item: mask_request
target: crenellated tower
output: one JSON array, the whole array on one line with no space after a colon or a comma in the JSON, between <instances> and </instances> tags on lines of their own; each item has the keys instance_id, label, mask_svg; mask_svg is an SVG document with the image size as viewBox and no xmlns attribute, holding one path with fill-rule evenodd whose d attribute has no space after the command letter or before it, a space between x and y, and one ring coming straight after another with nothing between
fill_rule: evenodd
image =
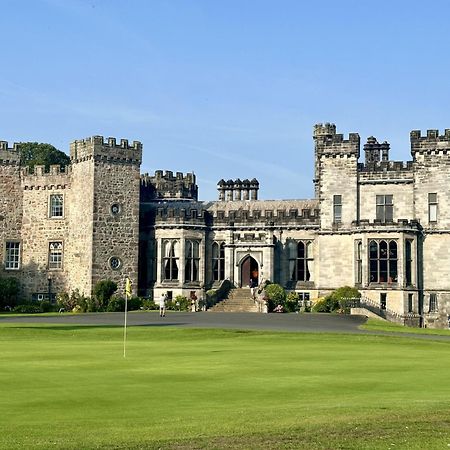
<instances>
[{"instance_id":1,"label":"crenellated tower","mask_svg":"<svg viewBox=\"0 0 450 450\"><path fill-rule=\"evenodd\" d=\"M315 142L315 192L320 204L321 224L322 229L330 229L334 226L346 226L356 219L357 199L358 160L360 153L360 138L358 133L350 133L347 140L342 134L336 134L336 125L328 123L315 125L313 137ZM334 214L338 211L334 206L340 206L339 215Z\"/></svg>"},{"instance_id":2,"label":"crenellated tower","mask_svg":"<svg viewBox=\"0 0 450 450\"><path fill-rule=\"evenodd\" d=\"M129 276L136 289L138 274L139 217L140 166L142 159L142 144L135 140L131 144L125 138L118 141L111 137L106 140L101 136L94 136L86 139L74 141L70 147L70 155L72 163L72 195L74 199L70 206L71 235L68 244L72 258L71 284L90 294L93 287L97 281L107 278L117 282L122 292L125 276Z\"/></svg>"},{"instance_id":3,"label":"crenellated tower","mask_svg":"<svg viewBox=\"0 0 450 450\"><path fill-rule=\"evenodd\" d=\"M20 243L21 239L21 228L23 212L22 192L20 178L20 157L19 146L16 142L10 147L6 141L0 141L0 245L5 246L6 241L13 243ZM0 273L2 273L3 263L0 267ZM14 275L17 272L10 272ZM2 248L1 255L4 249Z\"/></svg>"},{"instance_id":4,"label":"crenellated tower","mask_svg":"<svg viewBox=\"0 0 450 450\"><path fill-rule=\"evenodd\" d=\"M141 201L145 202L159 200L192 200L197 201L198 197L198 187L196 183L196 177L194 173L186 173L178 172L174 175L172 171L168 171L156 170L153 176L146 173L141 176Z\"/></svg>"}]
</instances>

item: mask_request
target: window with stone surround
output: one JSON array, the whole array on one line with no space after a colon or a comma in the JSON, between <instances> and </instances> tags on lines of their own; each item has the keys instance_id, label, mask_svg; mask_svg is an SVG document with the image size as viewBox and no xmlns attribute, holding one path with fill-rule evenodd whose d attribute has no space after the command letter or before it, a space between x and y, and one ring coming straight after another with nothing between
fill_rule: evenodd
<instances>
[{"instance_id":1,"label":"window with stone surround","mask_svg":"<svg viewBox=\"0 0 450 450\"><path fill-rule=\"evenodd\" d=\"M360 241L355 241L356 261L356 266L355 270L356 274L356 283L361 285L362 281L362 242Z\"/></svg>"},{"instance_id":2,"label":"window with stone surround","mask_svg":"<svg viewBox=\"0 0 450 450\"><path fill-rule=\"evenodd\" d=\"M64 214L63 201L63 194L52 194L50 195L49 206L49 214L50 218L62 218Z\"/></svg>"},{"instance_id":3,"label":"window with stone surround","mask_svg":"<svg viewBox=\"0 0 450 450\"><path fill-rule=\"evenodd\" d=\"M437 294L435 293L431 293L429 299L429 312L437 312L438 310Z\"/></svg>"},{"instance_id":4,"label":"window with stone surround","mask_svg":"<svg viewBox=\"0 0 450 450\"><path fill-rule=\"evenodd\" d=\"M435 223L437 222L438 214L438 204L437 193L429 193L428 196L428 209L429 223Z\"/></svg>"},{"instance_id":5,"label":"window with stone surround","mask_svg":"<svg viewBox=\"0 0 450 450\"><path fill-rule=\"evenodd\" d=\"M412 260L413 262L412 253L413 244L412 240L408 239L406 240L405 241L405 281L407 286L411 286L413 284L412 281Z\"/></svg>"},{"instance_id":6,"label":"window with stone surround","mask_svg":"<svg viewBox=\"0 0 450 450\"><path fill-rule=\"evenodd\" d=\"M225 243L214 242L212 246L212 263L213 281L221 281L225 279Z\"/></svg>"},{"instance_id":7,"label":"window with stone surround","mask_svg":"<svg viewBox=\"0 0 450 450\"><path fill-rule=\"evenodd\" d=\"M16 241L6 241L5 250L5 262L4 260L6 270L18 270L20 267L20 242Z\"/></svg>"},{"instance_id":8,"label":"window with stone surround","mask_svg":"<svg viewBox=\"0 0 450 450\"><path fill-rule=\"evenodd\" d=\"M185 240L185 281L188 282L199 281L199 265L200 261L199 254L199 242L192 240Z\"/></svg>"},{"instance_id":9,"label":"window with stone surround","mask_svg":"<svg viewBox=\"0 0 450 450\"><path fill-rule=\"evenodd\" d=\"M178 280L178 273L179 251L179 243L175 240L164 240L163 243L163 274L164 280Z\"/></svg>"},{"instance_id":10,"label":"window with stone surround","mask_svg":"<svg viewBox=\"0 0 450 450\"><path fill-rule=\"evenodd\" d=\"M376 195L376 219L382 222L393 222L393 195Z\"/></svg>"},{"instance_id":11,"label":"window with stone surround","mask_svg":"<svg viewBox=\"0 0 450 450\"><path fill-rule=\"evenodd\" d=\"M49 243L48 264L48 268L51 270L57 270L63 268L63 241L54 241Z\"/></svg>"},{"instance_id":12,"label":"window with stone surround","mask_svg":"<svg viewBox=\"0 0 450 450\"><path fill-rule=\"evenodd\" d=\"M370 283L396 283L398 278L397 265L397 242L394 240L371 240L369 244L369 257L370 279Z\"/></svg>"},{"instance_id":13,"label":"window with stone surround","mask_svg":"<svg viewBox=\"0 0 450 450\"><path fill-rule=\"evenodd\" d=\"M341 223L342 219L342 196L340 195L334 195L333 198L333 223Z\"/></svg>"},{"instance_id":14,"label":"window with stone surround","mask_svg":"<svg viewBox=\"0 0 450 450\"><path fill-rule=\"evenodd\" d=\"M313 267L313 262L312 241L290 241L288 245L289 257L289 270L290 280L295 281L304 281L302 282L312 281Z\"/></svg>"}]
</instances>

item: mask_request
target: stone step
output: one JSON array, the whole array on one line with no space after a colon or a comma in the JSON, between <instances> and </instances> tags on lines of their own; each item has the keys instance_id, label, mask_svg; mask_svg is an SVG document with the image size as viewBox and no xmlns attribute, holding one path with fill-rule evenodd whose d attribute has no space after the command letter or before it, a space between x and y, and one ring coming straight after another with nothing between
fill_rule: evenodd
<instances>
[{"instance_id":1,"label":"stone step","mask_svg":"<svg viewBox=\"0 0 450 450\"><path fill-rule=\"evenodd\" d=\"M221 312L258 312L258 308L251 296L251 292L249 288L237 288L230 291L228 298L221 301L212 307L210 311Z\"/></svg>"}]
</instances>

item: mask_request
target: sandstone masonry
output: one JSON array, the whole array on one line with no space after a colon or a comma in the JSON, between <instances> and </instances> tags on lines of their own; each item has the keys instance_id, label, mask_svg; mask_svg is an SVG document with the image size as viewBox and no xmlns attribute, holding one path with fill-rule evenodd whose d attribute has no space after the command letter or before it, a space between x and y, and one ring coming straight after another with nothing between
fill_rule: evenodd
<instances>
[{"instance_id":1,"label":"sandstone masonry","mask_svg":"<svg viewBox=\"0 0 450 450\"><path fill-rule=\"evenodd\" d=\"M407 324L447 328L450 312L450 200L448 179L450 175L450 131L429 130L424 137L419 131L411 131L411 162L390 161L390 144L369 136L363 148L365 162L360 162L360 136L352 132L347 139L336 131L336 125L327 123L314 126L315 160L315 198L310 200L258 200L259 182L255 179L218 181L218 201L199 202L195 174L157 170L154 175L140 175L142 148L141 143L98 136L73 142L70 147L71 165L64 171L53 165L48 172L37 165L32 173L20 164L19 148L0 141L0 274L19 277L25 296L38 300L58 292L77 289L89 295L96 281L108 278L118 282L121 291L127 274L140 295L157 297L162 293L204 296L206 291L229 279L237 288L266 278L298 292L305 301L321 296L343 285L356 286L363 295L361 305L388 319Z\"/></svg>"}]
</instances>

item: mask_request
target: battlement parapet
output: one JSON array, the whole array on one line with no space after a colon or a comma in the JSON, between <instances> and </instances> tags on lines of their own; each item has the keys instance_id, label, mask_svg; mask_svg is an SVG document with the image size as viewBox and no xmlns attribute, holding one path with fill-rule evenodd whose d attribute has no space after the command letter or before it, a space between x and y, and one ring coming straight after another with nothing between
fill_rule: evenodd
<instances>
[{"instance_id":1,"label":"battlement parapet","mask_svg":"<svg viewBox=\"0 0 450 450\"><path fill-rule=\"evenodd\" d=\"M367 219L362 219L358 221L353 221L351 225L353 229L354 228L366 230L381 230L385 231L392 230L398 231L398 229L408 230L415 231L422 231L422 226L418 220L398 219L397 221L387 222L383 222L379 220L370 221Z\"/></svg>"},{"instance_id":2,"label":"battlement parapet","mask_svg":"<svg viewBox=\"0 0 450 450\"><path fill-rule=\"evenodd\" d=\"M323 124L319 123L314 126L313 137L315 142L316 154L319 155L331 156L336 155L347 155L359 158L360 150L360 137L358 133L349 133L348 139L344 139L344 134L336 134L336 125L328 123Z\"/></svg>"},{"instance_id":3,"label":"battlement parapet","mask_svg":"<svg viewBox=\"0 0 450 450\"><path fill-rule=\"evenodd\" d=\"M22 186L26 189L49 189L64 188L71 182L71 166L62 167L59 165L51 165L47 171L44 165L36 165L32 171L29 167L22 167Z\"/></svg>"},{"instance_id":4,"label":"battlement parapet","mask_svg":"<svg viewBox=\"0 0 450 450\"><path fill-rule=\"evenodd\" d=\"M440 135L439 130L435 129L427 130L426 136L422 136L422 135L420 130L414 130L410 132L411 154L414 156L415 153L425 153L432 154L433 151L437 154L444 152L445 155L447 151L450 151L450 129L445 129L443 135Z\"/></svg>"},{"instance_id":5,"label":"battlement parapet","mask_svg":"<svg viewBox=\"0 0 450 450\"><path fill-rule=\"evenodd\" d=\"M197 200L198 196L198 187L196 183L196 177L194 173L186 173L178 172L174 175L173 171L167 171L157 170L154 175L150 175L147 173L143 174L140 179L141 191L141 201L154 201L160 199L182 199Z\"/></svg>"},{"instance_id":6,"label":"battlement parapet","mask_svg":"<svg viewBox=\"0 0 450 450\"><path fill-rule=\"evenodd\" d=\"M414 161L408 161L407 162L401 161L376 161L378 162L364 163L366 164L360 163L358 165L358 170L361 172L402 172L407 171L411 172L414 168Z\"/></svg>"},{"instance_id":7,"label":"battlement parapet","mask_svg":"<svg viewBox=\"0 0 450 450\"><path fill-rule=\"evenodd\" d=\"M138 141L133 141L131 145L127 139L120 139L120 144L118 144L116 138L110 137L105 141L104 136L93 136L80 140L76 140L70 144L70 155L72 163L75 163L90 159L103 160L109 160L119 162L135 164L141 164L142 160L142 144Z\"/></svg>"},{"instance_id":8,"label":"battlement parapet","mask_svg":"<svg viewBox=\"0 0 450 450\"><path fill-rule=\"evenodd\" d=\"M175 207L167 206L156 207L155 216L155 222L157 225L162 223L170 226L176 224L180 225L185 224L200 226L204 226L207 220L208 213L203 208L190 205L186 205L185 207L181 207L178 205Z\"/></svg>"},{"instance_id":9,"label":"battlement parapet","mask_svg":"<svg viewBox=\"0 0 450 450\"><path fill-rule=\"evenodd\" d=\"M9 147L8 141L0 141L0 164L11 165L16 165L20 163L20 158L19 143L14 143L12 147Z\"/></svg>"},{"instance_id":10,"label":"battlement parapet","mask_svg":"<svg viewBox=\"0 0 450 450\"><path fill-rule=\"evenodd\" d=\"M212 215L214 223L232 222L246 224L260 223L293 225L304 224L319 224L319 209L300 209L292 208L288 210L284 209L247 210L241 209L232 210L234 209L225 210L219 209L214 211Z\"/></svg>"}]
</instances>

